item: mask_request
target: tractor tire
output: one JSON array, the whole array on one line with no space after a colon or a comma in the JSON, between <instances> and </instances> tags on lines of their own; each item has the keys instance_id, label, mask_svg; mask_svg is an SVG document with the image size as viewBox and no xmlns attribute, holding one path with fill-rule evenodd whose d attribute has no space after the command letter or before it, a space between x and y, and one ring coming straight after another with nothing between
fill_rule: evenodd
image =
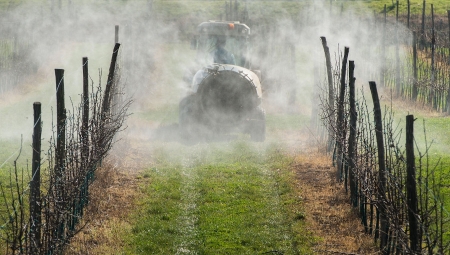
<instances>
[{"instance_id":1,"label":"tractor tire","mask_svg":"<svg viewBox=\"0 0 450 255\"><path fill-rule=\"evenodd\" d=\"M261 107L257 107L259 108L256 108L251 120L250 121L250 127L249 125L250 131L249 129L251 140L255 142L263 142L265 141L266 129L266 119L265 112Z\"/></svg>"},{"instance_id":2,"label":"tractor tire","mask_svg":"<svg viewBox=\"0 0 450 255\"><path fill-rule=\"evenodd\" d=\"M198 124L196 118L198 108L195 103L196 103L194 96L188 96L181 101L179 105L179 133L181 141L189 144L193 144L197 140L197 136L198 132L196 132L196 127Z\"/></svg>"}]
</instances>

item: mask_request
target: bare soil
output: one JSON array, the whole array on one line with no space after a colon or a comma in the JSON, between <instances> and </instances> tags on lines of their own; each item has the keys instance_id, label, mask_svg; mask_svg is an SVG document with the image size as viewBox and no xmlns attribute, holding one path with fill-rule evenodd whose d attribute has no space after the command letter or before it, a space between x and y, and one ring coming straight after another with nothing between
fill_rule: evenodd
<instances>
[{"instance_id":1,"label":"bare soil","mask_svg":"<svg viewBox=\"0 0 450 255\"><path fill-rule=\"evenodd\" d=\"M294 167L296 174L296 181L299 188L299 194L303 199L303 206L306 213L306 221L308 230L312 232L315 236L319 237L319 241L314 245L314 251L318 254L378 254L372 237L364 233L364 229L355 210L350 206L349 194L346 193L342 183L336 181L335 168L331 165L329 156L319 153L299 154L296 158L297 163Z\"/></svg>"},{"instance_id":2,"label":"bare soil","mask_svg":"<svg viewBox=\"0 0 450 255\"><path fill-rule=\"evenodd\" d=\"M82 224L85 224L81 231L74 237L65 254L120 254L123 249L127 244L124 242L122 233L131 228L131 224L129 220L129 215L133 210L139 194L139 180L136 174L130 171L124 173L113 168L112 165L108 164L96 171L96 180L90 187L90 201L85 213Z\"/></svg>"},{"instance_id":3,"label":"bare soil","mask_svg":"<svg viewBox=\"0 0 450 255\"><path fill-rule=\"evenodd\" d=\"M123 239L123 235L131 229L130 215L136 207L136 202L140 195L143 182L140 174L142 170L150 165L151 158L146 142L142 142L142 137L129 136L129 138L116 141L116 145L103 163L101 167L96 170L96 175L95 180L89 189L90 200L83 219L84 226L78 234L74 237L65 254L71 255L78 254L122 254L123 249L127 244Z\"/></svg>"}]
</instances>

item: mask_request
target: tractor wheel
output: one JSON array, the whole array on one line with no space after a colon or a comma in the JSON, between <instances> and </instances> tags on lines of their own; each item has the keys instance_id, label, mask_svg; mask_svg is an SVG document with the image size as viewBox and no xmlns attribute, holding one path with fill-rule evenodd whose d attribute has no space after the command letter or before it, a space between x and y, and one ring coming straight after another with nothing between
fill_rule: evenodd
<instances>
[{"instance_id":1,"label":"tractor wheel","mask_svg":"<svg viewBox=\"0 0 450 255\"><path fill-rule=\"evenodd\" d=\"M197 139L197 134L196 129L197 123L196 119L197 109L195 102L195 96L188 96L181 101L179 105L179 132L181 141L189 144L194 143Z\"/></svg>"},{"instance_id":2,"label":"tractor wheel","mask_svg":"<svg viewBox=\"0 0 450 255\"><path fill-rule=\"evenodd\" d=\"M266 126L266 119L265 112L261 107L257 107L255 111L251 120L250 121L250 136L252 141L259 142L264 142L265 140Z\"/></svg>"}]
</instances>

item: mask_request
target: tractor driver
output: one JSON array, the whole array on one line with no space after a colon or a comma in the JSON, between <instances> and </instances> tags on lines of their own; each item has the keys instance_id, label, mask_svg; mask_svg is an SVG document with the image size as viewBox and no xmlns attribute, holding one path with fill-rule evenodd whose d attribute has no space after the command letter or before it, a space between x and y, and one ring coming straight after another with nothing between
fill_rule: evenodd
<instances>
[{"instance_id":1,"label":"tractor driver","mask_svg":"<svg viewBox=\"0 0 450 255\"><path fill-rule=\"evenodd\" d=\"M213 53L213 59L214 63L225 64L230 64L235 65L235 58L233 54L229 52L225 49L226 41L226 37L224 36L217 36L216 39L216 48Z\"/></svg>"}]
</instances>

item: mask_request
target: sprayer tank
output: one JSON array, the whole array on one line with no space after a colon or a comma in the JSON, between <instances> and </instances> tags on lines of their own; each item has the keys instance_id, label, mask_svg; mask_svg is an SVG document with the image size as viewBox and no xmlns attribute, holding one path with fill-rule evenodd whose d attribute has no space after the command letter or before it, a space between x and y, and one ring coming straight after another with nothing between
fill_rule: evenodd
<instances>
[{"instance_id":1,"label":"sprayer tank","mask_svg":"<svg viewBox=\"0 0 450 255\"><path fill-rule=\"evenodd\" d=\"M262 93L259 79L256 74L249 70L238 66L230 65L224 65L214 64L198 71L194 77L192 87L193 91L199 98L201 110L211 117L223 119L222 116L229 118L233 116L237 118L253 110L260 105Z\"/></svg>"}]
</instances>

